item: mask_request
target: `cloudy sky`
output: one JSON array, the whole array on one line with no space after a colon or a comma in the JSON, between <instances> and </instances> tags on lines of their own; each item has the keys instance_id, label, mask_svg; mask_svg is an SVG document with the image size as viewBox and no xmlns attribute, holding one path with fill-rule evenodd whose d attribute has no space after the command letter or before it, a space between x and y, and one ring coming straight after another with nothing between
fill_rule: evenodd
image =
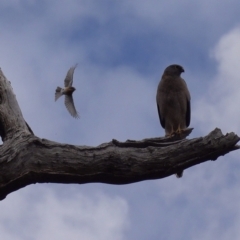
<instances>
[{"instance_id":1,"label":"cloudy sky","mask_svg":"<svg viewBox=\"0 0 240 240\"><path fill-rule=\"evenodd\" d=\"M233 131L240 134L240 79L239 75L240 67L240 2L236 0L228 1L204 0L200 1L148 0L123 0L119 1L105 0L54 0L50 1L18 0L1 0L0 5L0 67L12 85L25 119L37 136L59 142L80 145L96 146L113 138L123 141L127 139L139 140L143 138L162 136L164 132L159 122L155 100L157 86L164 67L176 62L185 68L184 76L192 96L192 113L191 126L194 130L190 138L206 135L217 126L225 133ZM164 179L119 186L100 184L70 185L54 184L34 184L9 195L0 204L0 225L1 239L11 240L74 239L99 240L137 240L154 239L186 240L239 239L240 209L240 177L239 150L218 159L218 161L201 164L184 171L184 177L178 180L174 175ZM71 117L64 106L63 98L54 103L54 93L57 86L62 86L67 70L77 62L74 78L74 85L77 89L74 95L75 105L81 117L78 121Z\"/></svg>"}]
</instances>

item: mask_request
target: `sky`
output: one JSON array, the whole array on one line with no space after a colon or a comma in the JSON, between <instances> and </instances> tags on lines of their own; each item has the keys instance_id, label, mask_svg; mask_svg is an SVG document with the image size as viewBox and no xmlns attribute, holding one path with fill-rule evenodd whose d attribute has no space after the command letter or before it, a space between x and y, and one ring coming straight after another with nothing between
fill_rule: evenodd
<instances>
[{"instance_id":1,"label":"sky","mask_svg":"<svg viewBox=\"0 0 240 240\"><path fill-rule=\"evenodd\" d=\"M239 75L240 63L240 2L236 0L228 1L204 0L200 1L152 0L123 0L119 1L105 0L54 0L50 1L22 0L1 0L0 5L0 67L11 84L25 119L38 137L67 144L96 146L114 139L121 141L163 136L164 132L159 122L156 104L156 90L163 71L169 65L175 63L182 65L186 71L182 74L191 93L192 114L190 127L195 128L189 138L204 136L217 127L225 134L229 132L240 133L240 79ZM96 183L79 185L75 184L33 184L10 194L0 204L0 230L2 239L10 240L71 239L102 240L142 240L149 239L186 240L239 239L240 209L240 175L239 150L219 158L217 161L210 161L185 170L183 178L177 179L174 175L163 179L147 181L120 186ZM68 69L77 63L73 86L77 89L74 93L75 106L81 117L77 120L70 116L65 107L63 97L55 103L54 94L57 86L62 87Z\"/></svg>"}]
</instances>

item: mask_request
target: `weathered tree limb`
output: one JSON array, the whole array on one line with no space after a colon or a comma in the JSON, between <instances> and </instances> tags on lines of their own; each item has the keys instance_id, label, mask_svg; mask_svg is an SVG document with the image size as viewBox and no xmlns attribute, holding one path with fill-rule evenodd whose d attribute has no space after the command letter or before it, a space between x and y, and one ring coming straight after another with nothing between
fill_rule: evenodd
<instances>
[{"instance_id":1,"label":"weathered tree limb","mask_svg":"<svg viewBox=\"0 0 240 240\"><path fill-rule=\"evenodd\" d=\"M192 132L193 128L187 128L180 134L182 135L176 134L170 137L166 137L154 138L144 139L141 141L132 140L128 140L125 142L120 142L117 140L113 139L112 142L114 144L117 146L122 147L130 147L141 148L151 146L165 147L168 146L175 144L178 142L180 142L184 139Z\"/></svg>"},{"instance_id":2,"label":"weathered tree limb","mask_svg":"<svg viewBox=\"0 0 240 240\"><path fill-rule=\"evenodd\" d=\"M159 138L145 139L141 141L128 141L124 143L114 140L108 143L104 143L97 147L79 146L58 143L36 137L31 130L23 118L23 117L10 84L0 70L0 133L3 140L3 144L0 148L0 199L4 199L8 194L21 188L34 183L85 183L98 182L112 184L127 184L145 180L163 178L171 175L179 171L209 160L215 160L220 156L240 148L236 144L240 139L236 134L232 133L223 135L220 129L216 129L206 136L189 140L182 139L186 135L170 138ZM191 133L192 129L188 129L185 134Z\"/></svg>"},{"instance_id":3,"label":"weathered tree limb","mask_svg":"<svg viewBox=\"0 0 240 240\"><path fill-rule=\"evenodd\" d=\"M5 77L0 68L0 132L2 139L2 141L5 141L14 137L19 133L20 134L27 134L32 133L32 131L29 127L27 123L25 121L23 117L17 101L12 89L11 84Z\"/></svg>"}]
</instances>

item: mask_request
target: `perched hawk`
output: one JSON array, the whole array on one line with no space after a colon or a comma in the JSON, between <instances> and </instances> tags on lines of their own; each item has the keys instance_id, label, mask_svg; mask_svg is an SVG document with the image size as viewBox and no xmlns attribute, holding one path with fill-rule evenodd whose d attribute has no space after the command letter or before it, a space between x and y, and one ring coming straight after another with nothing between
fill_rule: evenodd
<instances>
[{"instance_id":1,"label":"perched hawk","mask_svg":"<svg viewBox=\"0 0 240 240\"><path fill-rule=\"evenodd\" d=\"M57 87L55 94L55 101L63 95L65 95L65 105L70 114L75 118L79 118L78 112L77 112L75 108L73 99L72 95L75 90L76 90L73 86L72 88L73 78L74 71L77 66L77 63L75 66L71 67L68 71L64 81L65 88Z\"/></svg>"},{"instance_id":2,"label":"perched hawk","mask_svg":"<svg viewBox=\"0 0 240 240\"><path fill-rule=\"evenodd\" d=\"M169 66L165 69L160 82L158 86L156 99L161 126L165 129L165 135L170 136L174 134L181 134L182 130L188 127L190 123L190 117L191 113L190 104L190 94L185 81L180 77L181 73L185 71L182 66L175 64ZM177 177L182 177L182 172L177 173Z\"/></svg>"}]
</instances>

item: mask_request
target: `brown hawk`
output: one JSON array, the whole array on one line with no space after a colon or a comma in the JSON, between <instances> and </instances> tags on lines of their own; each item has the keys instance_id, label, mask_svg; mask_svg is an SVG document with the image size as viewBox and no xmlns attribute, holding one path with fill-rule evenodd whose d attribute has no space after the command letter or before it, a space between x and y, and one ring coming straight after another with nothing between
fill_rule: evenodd
<instances>
[{"instance_id":1,"label":"brown hawk","mask_svg":"<svg viewBox=\"0 0 240 240\"><path fill-rule=\"evenodd\" d=\"M183 130L189 126L190 122L191 113L190 102L191 97L185 81L180 75L184 70L182 66L175 64L169 66L165 69L160 82L158 86L156 99L157 103L158 112L161 125L165 130L165 136L170 136L176 134L180 134ZM182 177L182 172L177 173L177 177Z\"/></svg>"}]
</instances>

